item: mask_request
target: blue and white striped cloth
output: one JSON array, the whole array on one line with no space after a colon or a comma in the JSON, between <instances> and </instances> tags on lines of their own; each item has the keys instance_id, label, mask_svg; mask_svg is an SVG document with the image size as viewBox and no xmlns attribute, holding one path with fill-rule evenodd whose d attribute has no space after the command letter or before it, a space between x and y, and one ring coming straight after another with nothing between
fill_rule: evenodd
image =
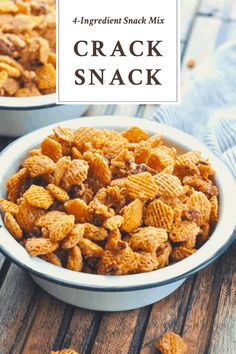
<instances>
[{"instance_id":1,"label":"blue and white striped cloth","mask_svg":"<svg viewBox=\"0 0 236 354\"><path fill-rule=\"evenodd\" d=\"M221 47L209 58L201 64L198 63L197 67L193 71L193 75L190 81L183 84L181 92L181 104L175 105L161 106L154 114L153 119L184 131L194 136L203 142L228 165L236 178L236 41L226 43Z\"/></svg>"}]
</instances>

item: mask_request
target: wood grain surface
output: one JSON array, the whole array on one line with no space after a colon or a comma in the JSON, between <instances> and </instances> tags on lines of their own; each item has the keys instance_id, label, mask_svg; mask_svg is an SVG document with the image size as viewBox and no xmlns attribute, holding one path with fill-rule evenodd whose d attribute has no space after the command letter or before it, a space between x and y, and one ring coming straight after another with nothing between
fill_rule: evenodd
<instances>
[{"instance_id":1,"label":"wood grain surface","mask_svg":"<svg viewBox=\"0 0 236 354\"><path fill-rule=\"evenodd\" d=\"M234 243L223 256L213 264L189 279L178 289L172 294L158 303L140 309L117 313L106 313L89 311L73 307L55 299L39 288L32 280L29 275L13 264L0 253L0 354L48 354L53 349L73 347L81 354L151 354L155 353L155 342L164 332L172 330L182 335L188 344L190 354L236 354L236 266L235 262L236 244ZM195 59L197 66L220 45L227 40L236 38L236 2L232 0L182 0L181 48L182 52L182 81L190 79L194 69L190 70L187 66L187 62L191 58ZM93 105L88 109L87 116L100 115L111 115L132 116L150 118L157 106L153 105ZM0 142L0 150L8 145L13 139L1 137Z\"/></svg>"}]
</instances>

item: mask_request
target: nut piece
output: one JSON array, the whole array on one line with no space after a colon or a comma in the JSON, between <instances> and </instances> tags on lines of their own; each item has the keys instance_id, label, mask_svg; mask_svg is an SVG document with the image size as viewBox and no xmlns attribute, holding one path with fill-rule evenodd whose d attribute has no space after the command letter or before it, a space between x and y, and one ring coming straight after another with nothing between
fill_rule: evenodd
<instances>
[{"instance_id":1,"label":"nut piece","mask_svg":"<svg viewBox=\"0 0 236 354\"><path fill-rule=\"evenodd\" d=\"M33 237L28 239L27 239L25 243L25 246L27 250L31 256L38 256L48 254L53 252L57 249L59 245L57 242L53 242L46 238L39 238Z\"/></svg>"},{"instance_id":2,"label":"nut piece","mask_svg":"<svg viewBox=\"0 0 236 354\"><path fill-rule=\"evenodd\" d=\"M119 215L115 215L115 216L109 218L104 221L103 226L104 228L109 230L111 231L118 228L123 224L124 220L124 218L123 217Z\"/></svg>"},{"instance_id":3,"label":"nut piece","mask_svg":"<svg viewBox=\"0 0 236 354\"><path fill-rule=\"evenodd\" d=\"M163 354L186 354L188 353L188 349L187 345L181 337L173 332L166 332L162 337L156 344L156 349L157 349Z\"/></svg>"},{"instance_id":4,"label":"nut piece","mask_svg":"<svg viewBox=\"0 0 236 354\"><path fill-rule=\"evenodd\" d=\"M7 211L4 217L4 222L6 227L11 234L18 240L22 239L23 235L23 232L21 228L15 219L13 215L8 212Z\"/></svg>"}]
</instances>

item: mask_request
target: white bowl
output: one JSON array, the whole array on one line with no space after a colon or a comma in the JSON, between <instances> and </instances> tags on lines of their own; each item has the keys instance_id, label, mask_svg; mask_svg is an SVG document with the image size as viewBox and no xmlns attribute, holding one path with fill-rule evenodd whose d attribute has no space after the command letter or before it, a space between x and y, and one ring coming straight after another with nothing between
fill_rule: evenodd
<instances>
[{"instance_id":1,"label":"white bowl","mask_svg":"<svg viewBox=\"0 0 236 354\"><path fill-rule=\"evenodd\" d=\"M146 130L152 134L164 134L165 142L174 146L180 151L193 150L201 150L203 157L208 157L216 172L216 183L219 189L220 201L220 216L216 227L211 237L196 253L177 263L152 272L121 276L104 276L75 272L57 267L38 258L32 258L22 246L9 234L1 218L0 250L14 262L29 272L37 283L50 294L66 302L79 307L96 310L115 311L133 309L153 303L167 296L181 285L186 278L209 264L226 250L233 238L232 234L235 224L235 186L233 178L226 166L203 145L190 136L170 127L146 120L133 118L110 116L103 116L62 122L60 125L74 129L83 126L94 126L98 128L115 129L119 131L126 129L131 126L136 125ZM5 149L0 156L0 193L3 198L6 193L6 181L16 171L30 149L38 145L46 135L50 134L55 125L51 125L20 138Z\"/></svg>"},{"instance_id":2,"label":"white bowl","mask_svg":"<svg viewBox=\"0 0 236 354\"><path fill-rule=\"evenodd\" d=\"M15 137L20 136L50 124L62 121L62 120L75 118L81 116L86 110L88 106L86 105L56 105L56 94L51 94L47 95L30 97L0 97L0 135Z\"/></svg>"}]
</instances>

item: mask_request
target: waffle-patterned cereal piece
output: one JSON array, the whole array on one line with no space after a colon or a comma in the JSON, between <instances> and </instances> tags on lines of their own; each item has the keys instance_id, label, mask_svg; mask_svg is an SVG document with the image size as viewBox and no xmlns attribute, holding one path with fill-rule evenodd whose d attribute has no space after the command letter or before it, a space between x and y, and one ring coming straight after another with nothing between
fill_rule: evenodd
<instances>
[{"instance_id":1,"label":"waffle-patterned cereal piece","mask_svg":"<svg viewBox=\"0 0 236 354\"><path fill-rule=\"evenodd\" d=\"M106 250L99 261L98 268L97 270L98 274L109 275L107 274L114 275L118 275L134 273L137 271L139 263L139 257L137 253L133 252L129 246L127 245L125 248L117 250Z\"/></svg>"},{"instance_id":2,"label":"waffle-patterned cereal piece","mask_svg":"<svg viewBox=\"0 0 236 354\"><path fill-rule=\"evenodd\" d=\"M62 186L63 186L65 190L68 190L71 186L75 185L79 185L87 178L88 170L88 164L86 161L77 159L71 161L63 176Z\"/></svg>"},{"instance_id":3,"label":"waffle-patterned cereal piece","mask_svg":"<svg viewBox=\"0 0 236 354\"><path fill-rule=\"evenodd\" d=\"M54 200L54 199L51 193L49 192L44 188L40 186L32 185L31 185L29 189L23 194L24 199L25 198L29 205L31 205L31 206L43 209L47 209L53 204Z\"/></svg>"},{"instance_id":4,"label":"waffle-patterned cereal piece","mask_svg":"<svg viewBox=\"0 0 236 354\"><path fill-rule=\"evenodd\" d=\"M194 249L188 248L184 246L180 246L173 249L171 253L171 259L175 262L181 261L182 260L195 253L197 251Z\"/></svg>"},{"instance_id":5,"label":"waffle-patterned cereal piece","mask_svg":"<svg viewBox=\"0 0 236 354\"><path fill-rule=\"evenodd\" d=\"M39 238L34 237L27 239L25 243L25 246L30 255L33 257L39 256L51 253L55 251L58 247L60 245L56 242L53 242L50 240L46 238Z\"/></svg>"},{"instance_id":6,"label":"waffle-patterned cereal piece","mask_svg":"<svg viewBox=\"0 0 236 354\"><path fill-rule=\"evenodd\" d=\"M10 201L17 202L15 201L19 198L21 189L23 184L24 184L28 176L28 172L26 168L22 168L14 175L9 179L7 183L8 198Z\"/></svg>"},{"instance_id":7,"label":"waffle-patterned cereal piece","mask_svg":"<svg viewBox=\"0 0 236 354\"><path fill-rule=\"evenodd\" d=\"M68 128L64 128L59 126L53 129L53 130L55 134L59 141L69 143L69 144L73 142L74 138L74 134L72 130Z\"/></svg>"},{"instance_id":8,"label":"waffle-patterned cereal piece","mask_svg":"<svg viewBox=\"0 0 236 354\"><path fill-rule=\"evenodd\" d=\"M78 272L82 270L83 266L83 261L81 251L79 247L75 245L75 246L69 249L68 253L67 264L67 268Z\"/></svg>"},{"instance_id":9,"label":"waffle-patterned cereal piece","mask_svg":"<svg viewBox=\"0 0 236 354\"><path fill-rule=\"evenodd\" d=\"M59 219L48 227L50 241L55 242L63 240L72 230L74 226L75 218L73 215L64 215Z\"/></svg>"},{"instance_id":10,"label":"waffle-patterned cereal piece","mask_svg":"<svg viewBox=\"0 0 236 354\"><path fill-rule=\"evenodd\" d=\"M180 336L173 332L166 332L162 337L156 344L156 349L158 349L159 350L161 354L188 354L188 347L184 340L180 337Z\"/></svg>"},{"instance_id":11,"label":"waffle-patterned cereal piece","mask_svg":"<svg viewBox=\"0 0 236 354\"><path fill-rule=\"evenodd\" d=\"M88 221L89 217L88 207L87 205L82 199L76 198L77 199L72 199L67 201L64 205L65 209L67 212L68 213L74 215L76 219L76 221L80 222L84 222Z\"/></svg>"},{"instance_id":12,"label":"waffle-patterned cereal piece","mask_svg":"<svg viewBox=\"0 0 236 354\"><path fill-rule=\"evenodd\" d=\"M132 199L138 198L142 200L154 199L158 192L158 188L155 182L155 180L153 176L148 172L144 172L136 175L129 175L126 181L126 188L127 192Z\"/></svg>"},{"instance_id":13,"label":"waffle-patterned cereal piece","mask_svg":"<svg viewBox=\"0 0 236 354\"><path fill-rule=\"evenodd\" d=\"M29 233L35 225L36 220L42 215L46 212L45 211L41 209L32 206L24 199L22 199L19 205L19 210L17 214L16 213L16 218L17 222L23 230Z\"/></svg>"},{"instance_id":14,"label":"waffle-patterned cereal piece","mask_svg":"<svg viewBox=\"0 0 236 354\"><path fill-rule=\"evenodd\" d=\"M4 218L4 222L9 232L18 240L22 239L23 235L23 232L21 228L17 222L13 215L8 212L6 212Z\"/></svg>"},{"instance_id":15,"label":"waffle-patterned cereal piece","mask_svg":"<svg viewBox=\"0 0 236 354\"><path fill-rule=\"evenodd\" d=\"M79 242L79 246L83 255L86 257L101 257L104 251L102 247L98 246L97 244L90 240L85 238L81 238Z\"/></svg>"},{"instance_id":16,"label":"waffle-patterned cereal piece","mask_svg":"<svg viewBox=\"0 0 236 354\"><path fill-rule=\"evenodd\" d=\"M74 350L70 348L67 349L63 349L56 351L51 351L50 354L80 354Z\"/></svg>"},{"instance_id":17,"label":"waffle-patterned cereal piece","mask_svg":"<svg viewBox=\"0 0 236 354\"><path fill-rule=\"evenodd\" d=\"M42 259L57 266L62 267L62 264L60 259L56 254L52 252L53 253L49 253L41 256Z\"/></svg>"},{"instance_id":18,"label":"waffle-patterned cereal piece","mask_svg":"<svg viewBox=\"0 0 236 354\"><path fill-rule=\"evenodd\" d=\"M135 200L126 206L121 210L121 213L124 219L122 226L122 229L128 233L134 230L139 227L142 223L143 211L143 206L142 202L138 199L135 199Z\"/></svg>"},{"instance_id":19,"label":"waffle-patterned cereal piece","mask_svg":"<svg viewBox=\"0 0 236 354\"><path fill-rule=\"evenodd\" d=\"M155 148L154 147L151 151L151 153L147 163L151 168L159 172L163 170L165 168L169 166L174 164L175 161L176 151L173 149L168 148L163 145L160 146Z\"/></svg>"},{"instance_id":20,"label":"waffle-patterned cereal piece","mask_svg":"<svg viewBox=\"0 0 236 354\"><path fill-rule=\"evenodd\" d=\"M74 143L78 149L79 151L83 152L84 150L85 144L86 142L90 142L92 143L95 138L98 134L98 132L96 128L90 127L82 127L78 129L77 129L74 134Z\"/></svg>"},{"instance_id":21,"label":"waffle-patterned cereal piece","mask_svg":"<svg viewBox=\"0 0 236 354\"><path fill-rule=\"evenodd\" d=\"M156 199L148 205L148 206L145 213L144 222L147 225L165 229L169 232L171 228L173 223L174 217L174 212L172 208L168 205L160 200Z\"/></svg>"},{"instance_id":22,"label":"waffle-patterned cereal piece","mask_svg":"<svg viewBox=\"0 0 236 354\"><path fill-rule=\"evenodd\" d=\"M36 81L39 88L40 89L42 90L47 89L51 89L55 90L56 86L56 71L54 67L51 63L49 63L40 67L35 70L36 74Z\"/></svg>"},{"instance_id":23,"label":"waffle-patterned cereal piece","mask_svg":"<svg viewBox=\"0 0 236 354\"><path fill-rule=\"evenodd\" d=\"M158 268L159 266L158 258L157 257L155 252L150 253L148 252L140 252L142 253L138 253L138 263L137 272L149 272L154 270Z\"/></svg>"},{"instance_id":24,"label":"waffle-patterned cereal piece","mask_svg":"<svg viewBox=\"0 0 236 354\"><path fill-rule=\"evenodd\" d=\"M105 185L105 186L109 184L111 180L111 172L108 163L100 154L96 153L93 154L91 153L88 159L90 168L89 171L95 179L99 180L101 183L101 184Z\"/></svg>"},{"instance_id":25,"label":"waffle-patterned cereal piece","mask_svg":"<svg viewBox=\"0 0 236 354\"><path fill-rule=\"evenodd\" d=\"M133 232L130 235L128 242L133 251L141 251L151 253L156 252L156 250L160 247L162 243L168 240L168 236L166 231L167 230L150 226L148 227L142 227L137 229Z\"/></svg>"},{"instance_id":26,"label":"waffle-patterned cereal piece","mask_svg":"<svg viewBox=\"0 0 236 354\"><path fill-rule=\"evenodd\" d=\"M55 162L57 162L62 156L62 147L60 143L49 137L46 137L41 144L41 150L42 154L47 156L53 160Z\"/></svg>"},{"instance_id":27,"label":"waffle-patterned cereal piece","mask_svg":"<svg viewBox=\"0 0 236 354\"><path fill-rule=\"evenodd\" d=\"M174 225L171 230L169 235L172 242L181 242L186 241L189 239L196 238L200 230L200 229L195 222L184 220Z\"/></svg>"},{"instance_id":28,"label":"waffle-patterned cereal piece","mask_svg":"<svg viewBox=\"0 0 236 354\"><path fill-rule=\"evenodd\" d=\"M58 186L60 185L63 179L65 173L71 162L71 158L68 156L64 156L58 160L55 166L54 177L54 184Z\"/></svg>"},{"instance_id":29,"label":"waffle-patterned cereal piece","mask_svg":"<svg viewBox=\"0 0 236 354\"><path fill-rule=\"evenodd\" d=\"M8 212L14 216L15 215L18 213L19 209L18 205L13 202L9 201L5 199L1 198L0 201L0 209L3 213L7 213Z\"/></svg>"},{"instance_id":30,"label":"waffle-patterned cereal piece","mask_svg":"<svg viewBox=\"0 0 236 354\"><path fill-rule=\"evenodd\" d=\"M142 141L135 147L134 152L135 161L137 164L146 163L147 163L148 160L150 156L151 152L151 144L147 141Z\"/></svg>"},{"instance_id":31,"label":"waffle-patterned cereal piece","mask_svg":"<svg viewBox=\"0 0 236 354\"><path fill-rule=\"evenodd\" d=\"M35 220L35 225L39 227L46 228L53 224L62 218L62 217L67 215L66 213L56 210L52 210L37 218L36 222Z\"/></svg>"},{"instance_id":32,"label":"waffle-patterned cereal piece","mask_svg":"<svg viewBox=\"0 0 236 354\"><path fill-rule=\"evenodd\" d=\"M27 169L30 176L31 177L35 177L47 174L53 173L55 169L55 163L49 157L42 155L38 155L27 158L22 165Z\"/></svg>"},{"instance_id":33,"label":"waffle-patterned cereal piece","mask_svg":"<svg viewBox=\"0 0 236 354\"><path fill-rule=\"evenodd\" d=\"M46 188L51 194L54 198L63 203L65 203L68 199L69 201L69 196L66 191L65 191L61 188L53 184L48 184Z\"/></svg>"},{"instance_id":34,"label":"waffle-patterned cereal piece","mask_svg":"<svg viewBox=\"0 0 236 354\"><path fill-rule=\"evenodd\" d=\"M145 131L141 129L138 127L132 127L127 130L123 132L122 131L122 136L126 138L129 142L133 143L137 143L143 140L147 140L149 136L149 134Z\"/></svg>"},{"instance_id":35,"label":"waffle-patterned cereal piece","mask_svg":"<svg viewBox=\"0 0 236 354\"><path fill-rule=\"evenodd\" d=\"M183 194L183 187L179 178L173 175L165 173L159 173L154 176L154 178L158 188L158 195L163 195L171 197L177 197Z\"/></svg>"},{"instance_id":36,"label":"waffle-patterned cereal piece","mask_svg":"<svg viewBox=\"0 0 236 354\"><path fill-rule=\"evenodd\" d=\"M72 248L78 244L80 240L84 235L85 229L85 225L83 224L76 224L73 229L65 239L63 240L61 248L66 249Z\"/></svg>"},{"instance_id":37,"label":"waffle-patterned cereal piece","mask_svg":"<svg viewBox=\"0 0 236 354\"><path fill-rule=\"evenodd\" d=\"M192 220L196 222L196 224L200 226L204 224L209 221L211 212L211 203L207 198L205 194L201 192L193 192L190 197L188 201L187 205L189 208L187 212L187 217L190 216L190 220L192 217Z\"/></svg>"}]
</instances>

